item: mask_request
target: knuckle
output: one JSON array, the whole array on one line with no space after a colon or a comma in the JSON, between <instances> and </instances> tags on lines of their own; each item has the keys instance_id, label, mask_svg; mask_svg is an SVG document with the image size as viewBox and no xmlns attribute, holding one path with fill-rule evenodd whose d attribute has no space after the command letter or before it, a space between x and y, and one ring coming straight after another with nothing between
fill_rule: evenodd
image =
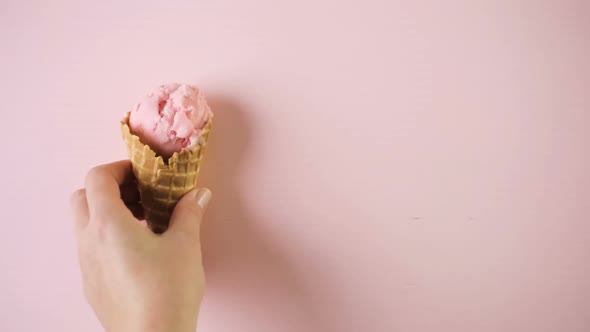
<instances>
[{"instance_id":1,"label":"knuckle","mask_svg":"<svg viewBox=\"0 0 590 332\"><path fill-rule=\"evenodd\" d=\"M92 168L87 172L86 179L85 178L86 184L93 183L97 181L103 177L105 171L103 167L101 166L97 166Z\"/></svg>"},{"instance_id":2,"label":"knuckle","mask_svg":"<svg viewBox=\"0 0 590 332\"><path fill-rule=\"evenodd\" d=\"M172 232L168 232L163 235L167 237L172 237L173 241L180 245L191 247L199 244L200 230L196 227L185 227L180 230L176 230Z\"/></svg>"},{"instance_id":3,"label":"knuckle","mask_svg":"<svg viewBox=\"0 0 590 332\"><path fill-rule=\"evenodd\" d=\"M195 218L201 218L203 213L203 210L196 204L187 204L186 211L188 216Z\"/></svg>"},{"instance_id":4,"label":"knuckle","mask_svg":"<svg viewBox=\"0 0 590 332\"><path fill-rule=\"evenodd\" d=\"M77 205L81 202L86 199L86 190L84 189L78 189L71 194L70 199L70 203L72 206L76 206Z\"/></svg>"}]
</instances>

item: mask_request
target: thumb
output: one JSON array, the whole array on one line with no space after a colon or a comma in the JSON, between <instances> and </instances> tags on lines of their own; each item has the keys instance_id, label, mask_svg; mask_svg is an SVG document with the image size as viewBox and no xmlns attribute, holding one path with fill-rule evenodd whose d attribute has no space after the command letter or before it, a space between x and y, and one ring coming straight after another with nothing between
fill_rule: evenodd
<instances>
[{"instance_id":1,"label":"thumb","mask_svg":"<svg viewBox=\"0 0 590 332\"><path fill-rule=\"evenodd\" d=\"M205 210L211 198L211 191L206 188L199 188L185 194L175 207L170 220L168 232L165 233L175 233L182 232L198 238L199 234L201 221Z\"/></svg>"}]
</instances>

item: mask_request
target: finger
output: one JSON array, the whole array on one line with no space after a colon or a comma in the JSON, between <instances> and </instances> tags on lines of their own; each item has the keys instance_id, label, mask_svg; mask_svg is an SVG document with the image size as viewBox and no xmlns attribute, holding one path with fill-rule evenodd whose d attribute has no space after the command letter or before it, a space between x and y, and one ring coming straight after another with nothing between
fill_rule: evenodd
<instances>
[{"instance_id":1,"label":"finger","mask_svg":"<svg viewBox=\"0 0 590 332\"><path fill-rule=\"evenodd\" d=\"M135 204L139 203L140 201L140 194L138 190L137 185L136 183L131 183L129 184L125 184L120 187L121 198L126 205Z\"/></svg>"},{"instance_id":2,"label":"finger","mask_svg":"<svg viewBox=\"0 0 590 332\"><path fill-rule=\"evenodd\" d=\"M211 191L205 188L201 188L187 193L177 204L172 214L168 230L165 234L184 233L195 239L195 241L199 241L200 227L202 218L205 210L211 198Z\"/></svg>"},{"instance_id":3,"label":"finger","mask_svg":"<svg viewBox=\"0 0 590 332\"><path fill-rule=\"evenodd\" d=\"M133 178L131 165L130 161L125 160L99 166L90 170L86 178L86 193L90 216L92 217L96 216L117 214L128 210L121 198L121 194L119 186L131 182ZM104 218L107 220L117 219L115 218Z\"/></svg>"},{"instance_id":4,"label":"finger","mask_svg":"<svg viewBox=\"0 0 590 332\"><path fill-rule=\"evenodd\" d=\"M74 226L77 235L87 226L89 218L89 213L88 206L85 189L79 189L72 194L70 200L71 207L73 216Z\"/></svg>"}]
</instances>

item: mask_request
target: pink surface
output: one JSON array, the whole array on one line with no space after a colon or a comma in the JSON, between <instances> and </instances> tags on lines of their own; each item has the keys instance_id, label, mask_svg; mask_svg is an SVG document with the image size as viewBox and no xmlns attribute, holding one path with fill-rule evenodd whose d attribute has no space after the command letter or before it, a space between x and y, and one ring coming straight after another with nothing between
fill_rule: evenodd
<instances>
[{"instance_id":1,"label":"pink surface","mask_svg":"<svg viewBox=\"0 0 590 332\"><path fill-rule=\"evenodd\" d=\"M160 85L155 91L149 93L140 100L129 114L129 126L132 134L139 136L140 141L146 144L160 156L167 158L171 157L175 152L179 152L184 148L194 145L200 138L201 130L212 115L211 111L202 92L196 88L186 84L169 83Z\"/></svg>"},{"instance_id":2,"label":"pink surface","mask_svg":"<svg viewBox=\"0 0 590 332\"><path fill-rule=\"evenodd\" d=\"M200 331L284 331L288 332L427 331L590 331L590 323L590 9L586 1L472 1L290 1L141 1L22 1L0 1L0 95L2 102L3 231L0 236L0 331L100 331L98 323L83 299L67 200L90 166L126 157L118 121L145 92L163 82L187 82L202 87L215 113L216 123L202 181L215 192L204 231L208 286L200 320Z\"/></svg>"}]
</instances>

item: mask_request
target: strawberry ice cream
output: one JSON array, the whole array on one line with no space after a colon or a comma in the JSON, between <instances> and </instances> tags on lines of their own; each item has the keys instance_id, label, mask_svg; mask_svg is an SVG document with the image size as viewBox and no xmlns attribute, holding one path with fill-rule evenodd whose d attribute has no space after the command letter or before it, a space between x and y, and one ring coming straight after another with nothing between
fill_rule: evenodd
<instances>
[{"instance_id":1,"label":"strawberry ice cream","mask_svg":"<svg viewBox=\"0 0 590 332\"><path fill-rule=\"evenodd\" d=\"M176 152L180 152L183 148L187 148L199 142L201 131L212 115L211 111L201 91L189 85L174 83L160 86L158 90L146 95L135 107L129 117L129 126L132 133L138 136L141 141L165 159L169 158Z\"/></svg>"}]
</instances>

